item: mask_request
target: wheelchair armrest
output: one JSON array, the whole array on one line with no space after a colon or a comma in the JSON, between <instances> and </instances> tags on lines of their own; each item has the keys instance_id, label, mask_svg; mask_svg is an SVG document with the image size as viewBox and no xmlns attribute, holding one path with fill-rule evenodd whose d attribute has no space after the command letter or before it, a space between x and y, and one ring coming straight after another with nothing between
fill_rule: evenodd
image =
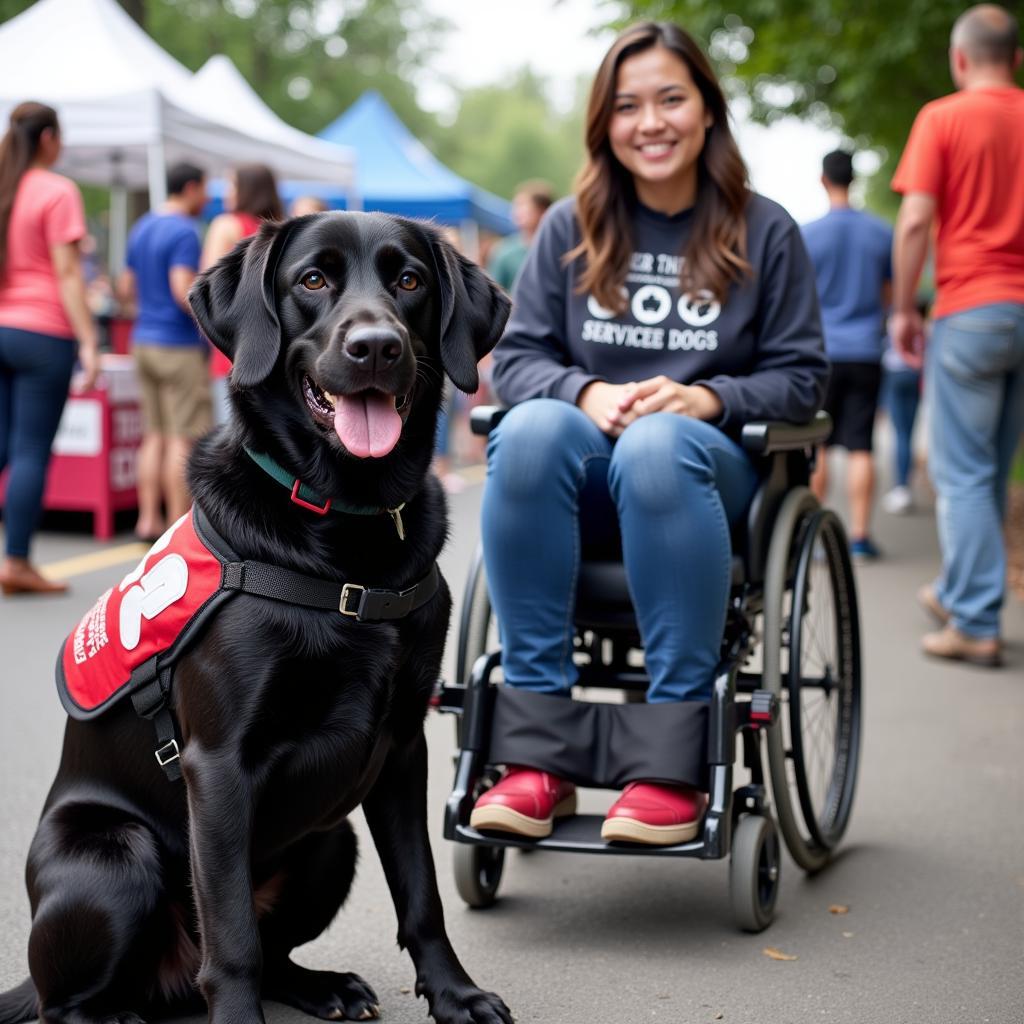
<instances>
[{"instance_id":1,"label":"wheelchair armrest","mask_svg":"<svg viewBox=\"0 0 1024 1024\"><path fill-rule=\"evenodd\" d=\"M498 424L508 410L498 406L488 405L472 408L470 414L470 427L472 435L487 436Z\"/></svg>"},{"instance_id":2,"label":"wheelchair armrest","mask_svg":"<svg viewBox=\"0 0 1024 1024\"><path fill-rule=\"evenodd\" d=\"M813 420L804 424L792 424L783 422L765 421L747 423L742 427L741 440L743 448L752 455L765 455L777 452L807 449L825 442L832 430L832 421L827 412L819 411Z\"/></svg>"}]
</instances>

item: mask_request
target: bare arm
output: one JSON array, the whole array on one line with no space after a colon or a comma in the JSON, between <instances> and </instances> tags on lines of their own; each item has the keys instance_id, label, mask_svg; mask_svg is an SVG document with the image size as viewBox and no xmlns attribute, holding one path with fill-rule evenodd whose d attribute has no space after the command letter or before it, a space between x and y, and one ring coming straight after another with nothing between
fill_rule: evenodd
<instances>
[{"instance_id":1,"label":"bare arm","mask_svg":"<svg viewBox=\"0 0 1024 1024\"><path fill-rule=\"evenodd\" d=\"M115 296L123 311L135 310L137 295L135 274L131 269L126 267L121 272L116 281L115 288Z\"/></svg>"},{"instance_id":2,"label":"bare arm","mask_svg":"<svg viewBox=\"0 0 1024 1024\"><path fill-rule=\"evenodd\" d=\"M187 313L191 316L191 308L188 303L187 295L197 275L192 268L181 266L172 266L169 273L169 285L172 296L177 304Z\"/></svg>"},{"instance_id":3,"label":"bare arm","mask_svg":"<svg viewBox=\"0 0 1024 1024\"><path fill-rule=\"evenodd\" d=\"M204 270L211 266L230 251L240 241L242 237L238 222L235 217L221 214L212 221L208 230L203 247L200 263L200 270Z\"/></svg>"},{"instance_id":4,"label":"bare arm","mask_svg":"<svg viewBox=\"0 0 1024 1024\"><path fill-rule=\"evenodd\" d=\"M893 297L894 309L900 313L915 309L916 292L927 255L930 231L935 212L936 202L934 197L925 193L910 193L903 199L895 228L893 251Z\"/></svg>"},{"instance_id":5,"label":"bare arm","mask_svg":"<svg viewBox=\"0 0 1024 1024\"><path fill-rule=\"evenodd\" d=\"M893 248L893 315L889 326L894 346L911 366L920 366L923 361L924 334L922 321L915 304L917 288L927 255L931 228L936 208L935 198L927 193L908 193L903 199L895 228Z\"/></svg>"},{"instance_id":6,"label":"bare arm","mask_svg":"<svg viewBox=\"0 0 1024 1024\"><path fill-rule=\"evenodd\" d=\"M84 371L79 383L80 390L87 390L94 385L99 368L98 332L87 302L85 284L77 242L52 245L50 252L62 304L67 314L79 345L79 358Z\"/></svg>"}]
</instances>

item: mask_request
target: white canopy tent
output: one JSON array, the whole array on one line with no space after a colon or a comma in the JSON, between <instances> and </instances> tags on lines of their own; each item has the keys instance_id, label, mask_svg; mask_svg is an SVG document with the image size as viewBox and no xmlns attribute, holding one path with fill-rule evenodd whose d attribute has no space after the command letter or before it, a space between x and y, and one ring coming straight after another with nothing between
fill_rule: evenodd
<instances>
[{"instance_id":1,"label":"white canopy tent","mask_svg":"<svg viewBox=\"0 0 1024 1024\"><path fill-rule=\"evenodd\" d=\"M338 148L351 155L351 150L301 132L280 118L259 96L229 57L222 53L209 58L192 78L191 85L196 102L200 103L210 116L234 125L250 134L279 144L300 153L318 154L321 159L336 160ZM308 170L301 175L301 180L313 181L313 174ZM293 177L291 173L282 172L282 176Z\"/></svg>"},{"instance_id":2,"label":"white canopy tent","mask_svg":"<svg viewBox=\"0 0 1024 1024\"><path fill-rule=\"evenodd\" d=\"M0 117L5 126L11 108L29 98L55 106L61 121L64 149L58 169L81 182L115 188L111 214L111 237L116 238L124 212L124 189L149 189L151 206L165 198L165 168L172 163L186 159L219 176L240 162L259 161L270 165L279 176L311 181L331 180L355 192L354 158L351 151L293 130L268 110L259 119L248 109L235 110L197 82L191 72L160 48L113 0L39 0L31 8L0 26Z\"/></svg>"}]
</instances>

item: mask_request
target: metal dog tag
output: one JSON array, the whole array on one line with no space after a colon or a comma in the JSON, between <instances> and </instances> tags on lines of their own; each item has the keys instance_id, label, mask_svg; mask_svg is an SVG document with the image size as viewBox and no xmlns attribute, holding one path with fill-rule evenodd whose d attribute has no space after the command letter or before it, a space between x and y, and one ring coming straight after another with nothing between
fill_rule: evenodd
<instances>
[{"instance_id":1,"label":"metal dog tag","mask_svg":"<svg viewBox=\"0 0 1024 1024\"><path fill-rule=\"evenodd\" d=\"M405 541L405 534L403 521L401 515L401 511L405 506L405 502L393 509L387 509L393 520L399 539Z\"/></svg>"}]
</instances>

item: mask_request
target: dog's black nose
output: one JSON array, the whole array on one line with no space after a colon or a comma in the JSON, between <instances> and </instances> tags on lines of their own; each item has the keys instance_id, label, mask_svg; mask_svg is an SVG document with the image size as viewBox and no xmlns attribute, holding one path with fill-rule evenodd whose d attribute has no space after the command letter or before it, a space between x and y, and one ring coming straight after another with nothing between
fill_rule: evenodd
<instances>
[{"instance_id":1,"label":"dog's black nose","mask_svg":"<svg viewBox=\"0 0 1024 1024\"><path fill-rule=\"evenodd\" d=\"M402 338L397 331L389 327L376 325L370 325L356 328L349 332L343 345L343 350L346 357L364 369L374 371L391 367L398 361L402 354L403 346Z\"/></svg>"}]
</instances>

